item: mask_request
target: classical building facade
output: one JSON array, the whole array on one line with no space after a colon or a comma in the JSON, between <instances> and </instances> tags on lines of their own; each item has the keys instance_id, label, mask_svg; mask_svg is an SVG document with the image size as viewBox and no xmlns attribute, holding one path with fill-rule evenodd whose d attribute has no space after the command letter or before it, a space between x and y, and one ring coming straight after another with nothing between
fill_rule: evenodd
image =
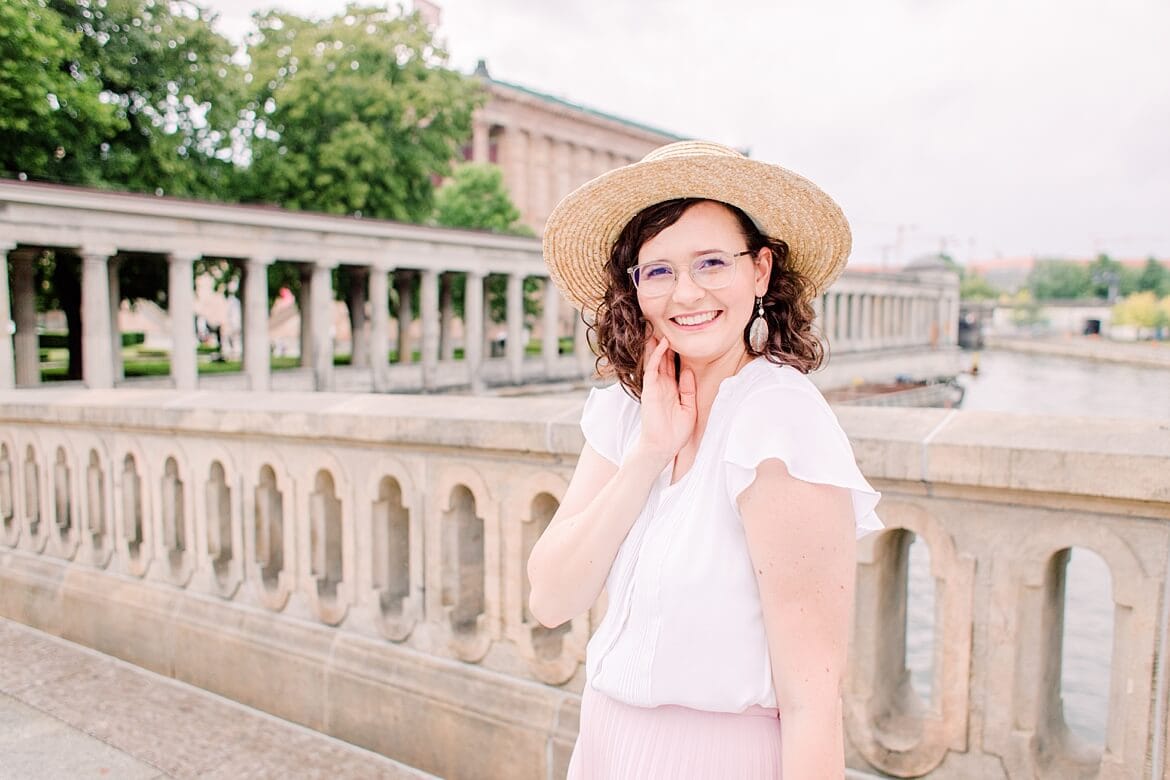
<instances>
[{"instance_id":1,"label":"classical building facade","mask_svg":"<svg viewBox=\"0 0 1170 780\"><path fill-rule=\"evenodd\" d=\"M488 101L474 116L472 143L465 153L469 161L495 163L502 169L504 180L515 204L522 213L522 221L539 234L555 204L575 188L602 173L640 159L654 148L684 138L670 133L575 104L519 85L492 79L482 59L475 74L482 82L489 95Z\"/></svg>"}]
</instances>

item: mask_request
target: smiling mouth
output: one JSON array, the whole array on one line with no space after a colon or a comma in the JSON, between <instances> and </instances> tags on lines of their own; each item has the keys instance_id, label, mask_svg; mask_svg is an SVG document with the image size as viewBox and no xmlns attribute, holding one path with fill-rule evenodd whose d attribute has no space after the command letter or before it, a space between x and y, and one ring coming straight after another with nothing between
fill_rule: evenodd
<instances>
[{"instance_id":1,"label":"smiling mouth","mask_svg":"<svg viewBox=\"0 0 1170 780\"><path fill-rule=\"evenodd\" d=\"M722 313L718 311L710 311L695 314L683 315L669 318L676 324L685 327L694 327L704 325L716 319Z\"/></svg>"}]
</instances>

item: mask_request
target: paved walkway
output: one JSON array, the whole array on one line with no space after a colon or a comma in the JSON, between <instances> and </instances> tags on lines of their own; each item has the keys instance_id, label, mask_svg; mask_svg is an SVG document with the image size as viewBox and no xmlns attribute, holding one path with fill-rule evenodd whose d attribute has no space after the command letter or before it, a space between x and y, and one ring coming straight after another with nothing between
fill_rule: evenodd
<instances>
[{"instance_id":1,"label":"paved walkway","mask_svg":"<svg viewBox=\"0 0 1170 780\"><path fill-rule=\"evenodd\" d=\"M376 778L414 780L433 777L369 751L235 703L231 701L5 619L0 619L0 780L70 780L86 778L145 780L156 778Z\"/></svg>"}]
</instances>

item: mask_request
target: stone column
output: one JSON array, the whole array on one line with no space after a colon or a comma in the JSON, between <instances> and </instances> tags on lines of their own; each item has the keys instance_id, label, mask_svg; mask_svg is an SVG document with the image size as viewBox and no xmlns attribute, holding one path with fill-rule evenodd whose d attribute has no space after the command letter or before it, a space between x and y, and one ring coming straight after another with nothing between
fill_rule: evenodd
<instances>
[{"instance_id":1,"label":"stone column","mask_svg":"<svg viewBox=\"0 0 1170 780\"><path fill-rule=\"evenodd\" d=\"M348 270L353 288L344 292L351 326L351 366L355 368L369 368L371 359L371 350L366 323L366 308L369 279L369 268L364 266L349 266Z\"/></svg>"},{"instance_id":2,"label":"stone column","mask_svg":"<svg viewBox=\"0 0 1170 780\"><path fill-rule=\"evenodd\" d=\"M440 275L440 333L439 344L440 360L449 361L454 359L454 336L453 331L455 315L454 304L454 275L448 272Z\"/></svg>"},{"instance_id":3,"label":"stone column","mask_svg":"<svg viewBox=\"0 0 1170 780\"><path fill-rule=\"evenodd\" d=\"M389 389L388 368L389 340L389 289L388 270L374 266L370 271L369 284L369 294L371 305L370 351L370 363L372 386L376 392L384 392Z\"/></svg>"},{"instance_id":4,"label":"stone column","mask_svg":"<svg viewBox=\"0 0 1170 780\"><path fill-rule=\"evenodd\" d=\"M268 326L269 316L267 271L272 259L264 257L249 257L245 262L244 274L243 309L244 314L243 333L244 366L249 380L250 389L255 392L268 392L271 388L269 331Z\"/></svg>"},{"instance_id":5,"label":"stone column","mask_svg":"<svg viewBox=\"0 0 1170 780\"><path fill-rule=\"evenodd\" d=\"M835 295L830 289L824 295L820 313L820 331L824 340L832 344L833 340L833 328L835 324Z\"/></svg>"},{"instance_id":6,"label":"stone column","mask_svg":"<svg viewBox=\"0 0 1170 780\"><path fill-rule=\"evenodd\" d=\"M559 312L560 294L552 280L547 277L544 281L544 289L542 319L542 354L545 370L546 379L554 378L559 355Z\"/></svg>"},{"instance_id":7,"label":"stone column","mask_svg":"<svg viewBox=\"0 0 1170 780\"><path fill-rule=\"evenodd\" d=\"M12 307L16 330L14 339L15 351L15 380L18 387L39 384L40 378L38 339L36 323L36 303L34 254L30 251L17 251L12 253Z\"/></svg>"},{"instance_id":8,"label":"stone column","mask_svg":"<svg viewBox=\"0 0 1170 780\"><path fill-rule=\"evenodd\" d=\"M10 329L12 325L11 310L11 299L9 283L8 262L8 255L16 246L11 243L0 244L0 391L12 389L15 385L15 357Z\"/></svg>"},{"instance_id":9,"label":"stone column","mask_svg":"<svg viewBox=\"0 0 1170 780\"><path fill-rule=\"evenodd\" d=\"M319 391L331 391L333 387L333 367L332 306L333 299L332 278L333 264L327 261L315 262L312 268L312 286L310 302L312 329L312 341L314 388Z\"/></svg>"},{"instance_id":10,"label":"stone column","mask_svg":"<svg viewBox=\"0 0 1170 780\"><path fill-rule=\"evenodd\" d=\"M413 345L410 335L410 330L413 319L412 303L413 281L413 271L402 269L396 269L394 273L394 283L397 291L398 305L398 347L397 363L410 363L413 359Z\"/></svg>"},{"instance_id":11,"label":"stone column","mask_svg":"<svg viewBox=\"0 0 1170 780\"><path fill-rule=\"evenodd\" d=\"M125 260L120 256L116 256L109 259L109 289L111 340L113 374L115 382L124 378L124 370L122 350L122 333L120 327L121 296L119 270Z\"/></svg>"},{"instance_id":12,"label":"stone column","mask_svg":"<svg viewBox=\"0 0 1170 780\"><path fill-rule=\"evenodd\" d=\"M114 253L113 249L85 247L80 252L82 263L82 359L84 384L90 389L108 389L113 387L113 364L111 352L108 260Z\"/></svg>"},{"instance_id":13,"label":"stone column","mask_svg":"<svg viewBox=\"0 0 1170 780\"><path fill-rule=\"evenodd\" d=\"M523 380L523 364L526 345L523 338L524 323L523 288L524 277L522 273L508 273L506 292L506 354L511 382L521 384Z\"/></svg>"},{"instance_id":14,"label":"stone column","mask_svg":"<svg viewBox=\"0 0 1170 780\"><path fill-rule=\"evenodd\" d=\"M473 124L472 161L479 163L490 163L490 146L489 133L490 129L488 123L482 120L476 120Z\"/></svg>"},{"instance_id":15,"label":"stone column","mask_svg":"<svg viewBox=\"0 0 1170 780\"><path fill-rule=\"evenodd\" d=\"M469 382L474 392L481 392L484 388L482 374L484 331L484 273L477 271L469 271L466 275L464 298L464 362L467 367Z\"/></svg>"},{"instance_id":16,"label":"stone column","mask_svg":"<svg viewBox=\"0 0 1170 780\"><path fill-rule=\"evenodd\" d=\"M169 257L168 302L172 333L171 374L176 390L193 390L197 388L196 339L194 321L194 294L193 261L197 255L171 253Z\"/></svg>"},{"instance_id":17,"label":"stone column","mask_svg":"<svg viewBox=\"0 0 1170 780\"><path fill-rule=\"evenodd\" d=\"M439 353L439 337L438 272L431 269L425 269L421 272L420 287L420 302L419 306L421 323L421 357L423 376L423 388L429 390L434 389L436 385Z\"/></svg>"},{"instance_id":18,"label":"stone column","mask_svg":"<svg viewBox=\"0 0 1170 780\"><path fill-rule=\"evenodd\" d=\"M314 274L312 264L300 264L299 269L300 283L300 291L296 301L300 315L300 365L302 369L310 369L314 366L313 357L313 308L311 304Z\"/></svg>"}]
</instances>

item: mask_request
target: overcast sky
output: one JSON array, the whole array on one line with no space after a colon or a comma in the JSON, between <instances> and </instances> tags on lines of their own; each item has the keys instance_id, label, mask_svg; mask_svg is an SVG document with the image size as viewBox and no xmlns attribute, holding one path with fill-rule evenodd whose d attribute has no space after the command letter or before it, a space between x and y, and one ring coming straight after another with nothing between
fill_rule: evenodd
<instances>
[{"instance_id":1,"label":"overcast sky","mask_svg":"<svg viewBox=\"0 0 1170 780\"><path fill-rule=\"evenodd\" d=\"M1035 254L1088 257L1104 250L1117 257L1170 256L1170 3L1165 0L740 0L443 0L439 38L446 41L453 66L468 72L484 57L493 76L683 135L747 147L755 158L783 165L815 181L841 204L853 227L856 264L890 264L944 246L961 261ZM220 17L220 31L238 40L249 27L251 12L276 6L309 16L329 16L345 7L341 0L204 0Z\"/></svg>"}]
</instances>

